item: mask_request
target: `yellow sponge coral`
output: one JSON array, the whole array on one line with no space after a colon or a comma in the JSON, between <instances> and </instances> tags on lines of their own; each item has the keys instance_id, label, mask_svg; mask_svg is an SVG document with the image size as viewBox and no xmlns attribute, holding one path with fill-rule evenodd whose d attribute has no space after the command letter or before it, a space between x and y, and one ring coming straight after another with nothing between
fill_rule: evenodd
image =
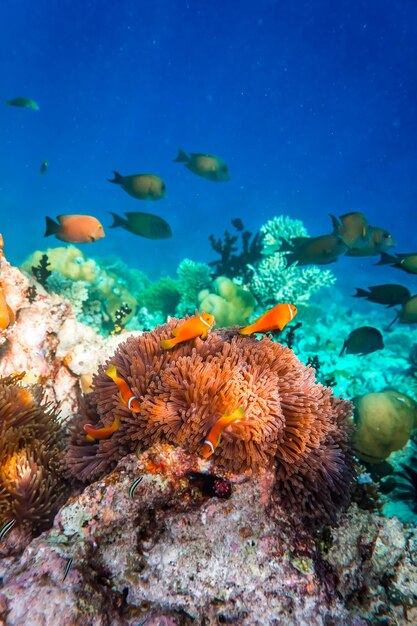
<instances>
[{"instance_id":1,"label":"yellow sponge coral","mask_svg":"<svg viewBox=\"0 0 417 626\"><path fill-rule=\"evenodd\" d=\"M355 410L354 417L356 424L356 430L353 436L353 440L357 456L363 460L372 463L378 463L387 458L393 451L401 449L408 442L411 432L417 425L417 404L412 398L393 389L388 389L379 393L369 393L354 399Z\"/></svg>"},{"instance_id":2,"label":"yellow sponge coral","mask_svg":"<svg viewBox=\"0 0 417 626\"><path fill-rule=\"evenodd\" d=\"M214 315L216 320L216 327L224 327L236 325L246 325L255 307L255 299L250 291L236 284L230 279L221 275L213 281L211 292L207 289L201 291L198 296L199 306L200 310Z\"/></svg>"}]
</instances>

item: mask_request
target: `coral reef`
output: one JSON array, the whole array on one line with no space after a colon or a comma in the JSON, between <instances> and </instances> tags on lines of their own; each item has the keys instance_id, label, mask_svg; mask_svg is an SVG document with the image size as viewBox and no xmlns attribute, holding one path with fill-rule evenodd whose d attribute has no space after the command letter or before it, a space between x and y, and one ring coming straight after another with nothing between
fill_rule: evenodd
<instances>
[{"instance_id":1,"label":"coral reef","mask_svg":"<svg viewBox=\"0 0 417 626\"><path fill-rule=\"evenodd\" d=\"M6 376L16 372L27 372L21 383L28 385L40 383L44 391L46 401L53 401L59 408L60 418L64 421L78 409L78 399L81 381L95 372L100 361L121 342L126 339L123 334L106 338L98 334L93 328L85 325L76 319L72 303L56 293L47 293L39 283L35 284L37 292L36 300L28 299L29 279L18 269L11 266L3 256L1 262L1 282L8 302L16 315L16 322L0 335L0 375Z\"/></svg>"},{"instance_id":2,"label":"coral reef","mask_svg":"<svg viewBox=\"0 0 417 626\"><path fill-rule=\"evenodd\" d=\"M225 231L223 240L220 238L215 238L213 234L209 238L212 249L220 255L220 259L210 262L209 265L214 268L213 273L214 277L223 276L233 279L240 279L247 281L250 274L249 267L257 262L261 258L262 244L262 234L258 232L254 236L250 231L244 230L244 226L241 220L232 220L232 224L241 237L241 248L237 255L238 248L237 244L239 235L231 235L228 230Z\"/></svg>"},{"instance_id":3,"label":"coral reef","mask_svg":"<svg viewBox=\"0 0 417 626\"><path fill-rule=\"evenodd\" d=\"M195 457L185 455L183 451L165 446L149 450L137 458L131 455L123 459L110 475L88 487L64 506L56 518L54 528L34 540L23 554L17 554L0 563L2 617L9 626L20 626L26 622L30 606L30 626L57 626L57 606L60 623L81 626L92 624L99 626L149 626L214 626L225 623L235 626L263 626L281 623L290 626L311 626L384 624L403 626L417 622L415 590L417 586L417 530L405 531L398 520L387 520L351 507L340 528L323 532L316 542L293 529L280 508L275 507L271 516L270 497L274 486L273 473L267 472L256 480L235 480L231 499L204 498L191 488L183 473L195 469ZM132 499L128 493L137 476L144 477ZM5 540L8 546L16 539L13 530ZM146 469L155 465L163 468L157 473ZM73 563L62 583L70 557Z\"/></svg>"},{"instance_id":4,"label":"coral reef","mask_svg":"<svg viewBox=\"0 0 417 626\"><path fill-rule=\"evenodd\" d=\"M287 240L293 237L306 236L307 232L301 221L284 216L277 216L261 227L264 245L262 252L266 256L258 262L249 264L250 271L248 285L262 307L267 307L283 301L288 301L297 304L308 302L312 295L324 287L331 287L335 282L335 278L331 270L322 270L315 266L301 267L294 265L287 267L286 255L278 250L283 239Z\"/></svg>"},{"instance_id":5,"label":"coral reef","mask_svg":"<svg viewBox=\"0 0 417 626\"><path fill-rule=\"evenodd\" d=\"M80 420L76 420L66 462L72 474L85 481L104 474L121 458L138 447L142 450L159 441L176 444L198 455L205 437L219 417L241 406L245 409L245 419L229 426L213 456L212 467L237 472L256 470L277 466L277 493L302 520L334 521L348 501L352 469L349 442L351 404L333 396L330 389L315 383L313 370L300 363L291 350L266 338L260 340L239 336L233 331L218 331L210 334L206 342L197 339L167 352L161 348L160 341L169 337L180 322L173 318L169 323L137 338L128 339L100 369L94 380L94 391L89 396L88 422L95 418L93 425L111 425L116 419L121 421L120 429L107 440L94 442L87 441ZM117 387L105 373L110 363L115 365L120 377L127 381L140 403L140 412L133 414L120 399Z\"/></svg>"},{"instance_id":6,"label":"coral reef","mask_svg":"<svg viewBox=\"0 0 417 626\"><path fill-rule=\"evenodd\" d=\"M210 288L200 291L198 295L198 305L200 310L214 315L216 322L216 327L224 327L238 325L246 325L255 308L255 299L250 291L238 285L228 278L223 276L219 276L213 282Z\"/></svg>"},{"instance_id":7,"label":"coral reef","mask_svg":"<svg viewBox=\"0 0 417 626\"><path fill-rule=\"evenodd\" d=\"M117 312L123 304L127 305L131 312L125 321L129 321L137 307L137 295L151 283L141 271L128 269L123 263L111 259L100 263L88 257L80 250L73 246L67 246L48 249L45 253L38 251L32 254L22 265L23 270L31 274L30 268L46 255L52 272L42 283L49 291L62 295L72 302L75 313L80 321L87 324L100 332L105 331L109 332L113 329Z\"/></svg>"},{"instance_id":8,"label":"coral reef","mask_svg":"<svg viewBox=\"0 0 417 626\"><path fill-rule=\"evenodd\" d=\"M65 499L65 488L60 464L62 459L62 435L55 408L43 402L40 388L28 389L21 386L18 381L24 376L14 375L0 379L0 526L13 519L17 527L31 533L39 532L50 524L59 506Z\"/></svg>"},{"instance_id":9,"label":"coral reef","mask_svg":"<svg viewBox=\"0 0 417 626\"><path fill-rule=\"evenodd\" d=\"M176 316L181 317L187 314L193 314L195 309L199 304L198 296L200 292L211 284L210 267L206 264L202 263L198 263L189 259L184 259L179 265L177 270L178 282L178 286L181 298L176 310Z\"/></svg>"}]
</instances>

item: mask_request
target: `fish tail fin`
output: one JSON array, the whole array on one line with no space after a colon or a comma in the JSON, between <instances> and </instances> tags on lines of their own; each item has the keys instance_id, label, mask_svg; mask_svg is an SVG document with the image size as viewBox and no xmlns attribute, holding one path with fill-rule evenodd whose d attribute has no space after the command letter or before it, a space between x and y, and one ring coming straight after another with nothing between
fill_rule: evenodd
<instances>
[{"instance_id":1,"label":"fish tail fin","mask_svg":"<svg viewBox=\"0 0 417 626\"><path fill-rule=\"evenodd\" d=\"M366 297L370 294L365 290L360 288L356 288L356 293L351 296L354 297Z\"/></svg>"},{"instance_id":2,"label":"fish tail fin","mask_svg":"<svg viewBox=\"0 0 417 626\"><path fill-rule=\"evenodd\" d=\"M114 178L112 179L106 179L110 182L117 184L122 184L123 182L123 177L121 174L116 171L112 170L114 175Z\"/></svg>"},{"instance_id":3,"label":"fish tail fin","mask_svg":"<svg viewBox=\"0 0 417 626\"><path fill-rule=\"evenodd\" d=\"M10 100L6 101L6 106L12 106L12 104Z\"/></svg>"},{"instance_id":4,"label":"fish tail fin","mask_svg":"<svg viewBox=\"0 0 417 626\"><path fill-rule=\"evenodd\" d=\"M114 380L117 376L117 370L115 365L114 364L110 364L105 373L106 375L114 381Z\"/></svg>"},{"instance_id":5,"label":"fish tail fin","mask_svg":"<svg viewBox=\"0 0 417 626\"><path fill-rule=\"evenodd\" d=\"M389 330L392 325L398 320L398 313L396 317L394 317L394 318L386 328L385 330Z\"/></svg>"},{"instance_id":6,"label":"fish tail fin","mask_svg":"<svg viewBox=\"0 0 417 626\"><path fill-rule=\"evenodd\" d=\"M161 347L166 350L170 350L171 349L177 344L177 340L174 338L172 339L162 340L160 343Z\"/></svg>"},{"instance_id":7,"label":"fish tail fin","mask_svg":"<svg viewBox=\"0 0 417 626\"><path fill-rule=\"evenodd\" d=\"M280 238L281 240L280 246L278 250L280 252L287 252L292 251L294 250L294 246L289 243L286 239L282 238Z\"/></svg>"},{"instance_id":8,"label":"fish tail fin","mask_svg":"<svg viewBox=\"0 0 417 626\"><path fill-rule=\"evenodd\" d=\"M380 252L380 260L374 265L379 265L392 264L397 262L397 261L396 257L385 252Z\"/></svg>"},{"instance_id":9,"label":"fish tail fin","mask_svg":"<svg viewBox=\"0 0 417 626\"><path fill-rule=\"evenodd\" d=\"M60 225L52 219L47 216L46 217L46 228L45 232L44 237L47 237L58 233L60 229Z\"/></svg>"},{"instance_id":10,"label":"fish tail fin","mask_svg":"<svg viewBox=\"0 0 417 626\"><path fill-rule=\"evenodd\" d=\"M289 253L291 254L286 254L286 259L285 257L286 263L286 268L288 268L299 260L297 254L295 253Z\"/></svg>"},{"instance_id":11,"label":"fish tail fin","mask_svg":"<svg viewBox=\"0 0 417 626\"><path fill-rule=\"evenodd\" d=\"M109 227L112 228L121 227L125 227L127 223L126 219L125 219L121 216L115 213L111 212L110 212L113 218L113 224Z\"/></svg>"},{"instance_id":12,"label":"fish tail fin","mask_svg":"<svg viewBox=\"0 0 417 626\"><path fill-rule=\"evenodd\" d=\"M238 329L238 333L245 336L252 334L254 331L253 325L249 325L240 329Z\"/></svg>"},{"instance_id":13,"label":"fish tail fin","mask_svg":"<svg viewBox=\"0 0 417 626\"><path fill-rule=\"evenodd\" d=\"M333 231L335 234L339 234L339 230L341 225L339 221L336 217L335 215L328 213L330 214L328 214L332 222L333 227Z\"/></svg>"},{"instance_id":14,"label":"fish tail fin","mask_svg":"<svg viewBox=\"0 0 417 626\"><path fill-rule=\"evenodd\" d=\"M172 161L175 162L183 162L185 163L189 161L189 157L182 149L178 149L178 153L177 157Z\"/></svg>"},{"instance_id":15,"label":"fish tail fin","mask_svg":"<svg viewBox=\"0 0 417 626\"><path fill-rule=\"evenodd\" d=\"M346 348L347 343L346 340L345 340L341 350L339 354L339 357L342 356Z\"/></svg>"}]
</instances>

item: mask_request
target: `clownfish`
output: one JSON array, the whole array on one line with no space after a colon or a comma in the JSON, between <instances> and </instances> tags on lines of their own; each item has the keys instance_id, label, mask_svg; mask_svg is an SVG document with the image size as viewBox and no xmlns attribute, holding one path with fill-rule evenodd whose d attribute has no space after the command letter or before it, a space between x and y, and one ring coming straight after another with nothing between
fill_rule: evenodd
<instances>
[{"instance_id":1,"label":"clownfish","mask_svg":"<svg viewBox=\"0 0 417 626\"><path fill-rule=\"evenodd\" d=\"M240 421L245 417L245 410L240 405L233 413L229 414L227 413L220 418L219 418L210 431L202 446L201 453L204 458L208 458L213 454L220 443L223 430L232 423Z\"/></svg>"},{"instance_id":2,"label":"clownfish","mask_svg":"<svg viewBox=\"0 0 417 626\"><path fill-rule=\"evenodd\" d=\"M213 315L206 313L201 313L201 315L197 314L183 322L180 326L172 331L173 338L161 341L160 344L163 349L169 350L179 343L184 342L199 337L203 340L206 340L211 329L215 322L215 319Z\"/></svg>"},{"instance_id":3,"label":"clownfish","mask_svg":"<svg viewBox=\"0 0 417 626\"><path fill-rule=\"evenodd\" d=\"M117 415L113 422L110 426L101 428L96 428L90 424L86 424L82 427L86 433L87 440L92 441L107 439L115 432L119 429L120 425L120 419Z\"/></svg>"},{"instance_id":4,"label":"clownfish","mask_svg":"<svg viewBox=\"0 0 417 626\"><path fill-rule=\"evenodd\" d=\"M0 331L6 330L9 326L13 325L15 321L15 317L13 311L7 303L4 294L3 290L0 286Z\"/></svg>"},{"instance_id":5,"label":"clownfish","mask_svg":"<svg viewBox=\"0 0 417 626\"><path fill-rule=\"evenodd\" d=\"M126 382L126 381L118 376L116 367L112 363L108 368L106 372L105 372L108 377L111 378L118 388L120 397L122 401L127 407L131 412L138 413L140 410L140 404L138 400L136 394L135 396Z\"/></svg>"},{"instance_id":6,"label":"clownfish","mask_svg":"<svg viewBox=\"0 0 417 626\"><path fill-rule=\"evenodd\" d=\"M254 333L278 330L282 331L285 326L294 318L297 313L297 306L288 303L283 304L279 304L274 307L255 320L252 324L243 328L239 329L239 333L243 335L249 335Z\"/></svg>"}]
</instances>

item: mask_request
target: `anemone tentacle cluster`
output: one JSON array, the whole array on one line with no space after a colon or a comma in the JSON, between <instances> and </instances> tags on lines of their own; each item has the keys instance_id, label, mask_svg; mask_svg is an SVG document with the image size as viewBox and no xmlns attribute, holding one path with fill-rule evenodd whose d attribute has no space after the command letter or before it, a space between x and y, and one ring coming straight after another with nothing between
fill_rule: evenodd
<instances>
[{"instance_id":1,"label":"anemone tentacle cluster","mask_svg":"<svg viewBox=\"0 0 417 626\"><path fill-rule=\"evenodd\" d=\"M61 430L56 411L52 405L42 403L42 395L38 387L31 390L18 384L21 375L13 375L0 379L0 526L11 520L35 533L46 528L64 499L65 491L63 487L61 466L62 454L59 444Z\"/></svg>"},{"instance_id":2,"label":"anemone tentacle cluster","mask_svg":"<svg viewBox=\"0 0 417 626\"><path fill-rule=\"evenodd\" d=\"M265 337L261 340L241 336L234 330L221 329L210 334L207 340L184 343L169 351L161 350L160 341L169 337L181 321L173 318L168 323L138 337L128 339L100 369L94 380L94 391L89 397L89 422L95 414L94 426L108 426L118 417L121 423L120 429L108 439L95 442L87 441L79 418L73 430L67 455L67 465L71 474L84 481L91 480L110 470L119 459L138 448L144 449L159 441L179 445L197 456L209 431L220 417L243 406L245 418L228 426L213 456L213 467L224 471L241 472L276 467L277 489L287 501L296 504L304 516L334 520L336 513L347 504L352 470L352 463L349 443L351 403L334 397L330 388L316 383L313 369L302 364L290 349ZM110 363L115 365L120 376L126 381L141 403L139 414L129 411L120 398L117 387L105 373Z\"/></svg>"}]
</instances>

